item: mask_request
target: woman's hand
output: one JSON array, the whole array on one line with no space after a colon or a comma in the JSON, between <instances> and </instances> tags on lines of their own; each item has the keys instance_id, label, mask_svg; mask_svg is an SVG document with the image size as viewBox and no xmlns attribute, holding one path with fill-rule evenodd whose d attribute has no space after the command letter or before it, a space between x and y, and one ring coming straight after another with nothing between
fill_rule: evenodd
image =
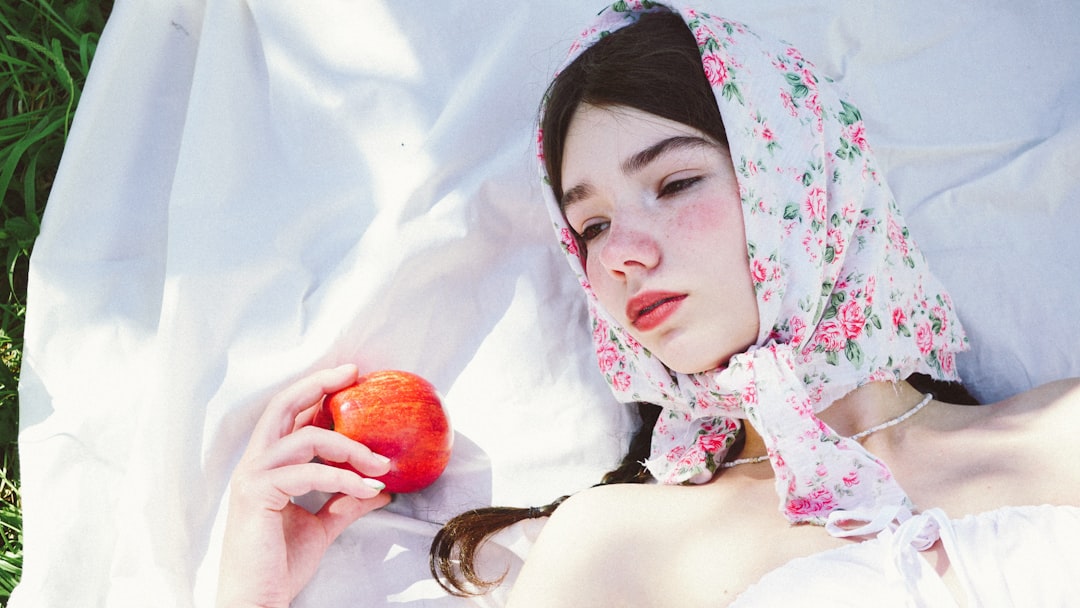
<instances>
[{"instance_id":1,"label":"woman's hand","mask_svg":"<svg viewBox=\"0 0 1080 608\"><path fill-rule=\"evenodd\" d=\"M381 483L348 470L312 461L317 456L326 461L347 462L364 475L379 476L389 472L388 460L343 435L310 424L325 395L346 387L358 380L357 367L349 365L312 374L281 392L272 400L258 422L247 447L232 476L230 500L221 561L218 594L218 606L287 606L312 577L327 548L347 526L368 512L386 505L390 500ZM312 491L333 492L334 496L314 515L290 500Z\"/></svg>"}]
</instances>

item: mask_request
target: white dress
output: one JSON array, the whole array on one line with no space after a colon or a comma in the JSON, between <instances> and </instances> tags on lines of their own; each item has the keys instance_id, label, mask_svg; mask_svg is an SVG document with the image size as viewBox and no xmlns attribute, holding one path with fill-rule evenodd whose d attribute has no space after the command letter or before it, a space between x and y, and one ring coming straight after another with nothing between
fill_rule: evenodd
<instances>
[{"instance_id":1,"label":"white dress","mask_svg":"<svg viewBox=\"0 0 1080 608\"><path fill-rule=\"evenodd\" d=\"M876 538L793 560L765 575L737 598L732 607L814 606L850 607L1051 607L1080 606L1080 507L1044 506L1008 507L949 521L937 508L912 517L893 531L885 531ZM963 589L956 598L918 550L918 536L939 526L940 539Z\"/></svg>"}]
</instances>

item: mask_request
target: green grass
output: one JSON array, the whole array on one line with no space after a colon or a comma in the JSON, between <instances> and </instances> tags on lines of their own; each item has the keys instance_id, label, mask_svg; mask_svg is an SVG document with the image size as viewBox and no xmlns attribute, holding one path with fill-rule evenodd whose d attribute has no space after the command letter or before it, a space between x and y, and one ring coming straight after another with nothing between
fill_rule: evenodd
<instances>
[{"instance_id":1,"label":"green grass","mask_svg":"<svg viewBox=\"0 0 1080 608\"><path fill-rule=\"evenodd\" d=\"M5 297L0 302L0 405L0 587L0 604L4 604L21 576L22 542L17 441L18 415L18 377L21 364L26 297L27 264L80 94L104 23L112 7L112 0L0 0L0 259L4 264L6 282Z\"/></svg>"}]
</instances>

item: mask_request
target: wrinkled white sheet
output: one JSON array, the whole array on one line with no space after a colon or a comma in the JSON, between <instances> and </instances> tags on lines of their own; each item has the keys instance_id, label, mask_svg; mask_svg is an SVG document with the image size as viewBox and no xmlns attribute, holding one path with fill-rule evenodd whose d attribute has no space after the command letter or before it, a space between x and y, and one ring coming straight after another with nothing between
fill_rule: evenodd
<instances>
[{"instance_id":1,"label":"wrinkled white sheet","mask_svg":"<svg viewBox=\"0 0 1080 608\"><path fill-rule=\"evenodd\" d=\"M118 1L105 32L75 122L31 264L21 421L26 564L11 606L190 606L211 604L227 479L268 396L311 370L351 361L365 369L404 368L423 374L443 391L457 430L456 453L439 483L357 523L337 542L297 606L498 606L503 595L469 601L444 596L427 575L426 549L438 521L469 507L488 504L535 505L592 483L619 458L635 416L613 403L595 370L576 286L555 248L535 177L532 122L541 91L570 41L604 2L470 3L229 0ZM982 399L993 400L1052 379L1080 373L1077 270L1080 266L1080 66L1080 4L1053 1L944 4L927 0L892 4L780 0L767 3L703 1L699 6L781 34L848 88L868 122L870 140L932 266L953 292L975 349L960 361L961 372ZM490 555L495 573L525 553L538 522L504 534Z\"/></svg>"}]
</instances>

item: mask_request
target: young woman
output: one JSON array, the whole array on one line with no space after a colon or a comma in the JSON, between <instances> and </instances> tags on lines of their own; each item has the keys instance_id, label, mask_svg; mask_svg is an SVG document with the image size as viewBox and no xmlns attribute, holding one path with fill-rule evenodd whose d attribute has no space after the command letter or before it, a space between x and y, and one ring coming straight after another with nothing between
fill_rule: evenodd
<instances>
[{"instance_id":1,"label":"young woman","mask_svg":"<svg viewBox=\"0 0 1080 608\"><path fill-rule=\"evenodd\" d=\"M881 605L1065 605L1077 595L1080 533L1080 449L1070 434L1080 421L1080 382L1064 380L992 405L965 408L937 400L906 381L915 372L947 380L955 376L954 356L967 345L949 297L927 270L868 148L860 113L793 48L725 20L642 2L618 2L587 32L550 88L542 120L542 160L557 234L589 302L599 367L620 400L642 404L643 428L624 464L607 481L655 479L659 484L605 484L537 509L482 509L449 522L432 547L432 569L455 594L479 592L500 573L476 572L472 559L486 536L521 518L552 515L513 586L514 606ZM345 526L388 499L361 476L310 462L312 456L349 461L366 476L383 474L386 463L363 447L310 425L312 403L356 379L355 367L319 372L283 393L268 407L234 476L221 574L222 605L286 605L310 577L325 549ZM340 494L313 516L289 500L314 488Z\"/></svg>"},{"instance_id":2,"label":"young woman","mask_svg":"<svg viewBox=\"0 0 1080 608\"><path fill-rule=\"evenodd\" d=\"M599 367L621 401L654 403L663 409L647 426L647 469L658 485L603 485L541 509L473 511L449 523L433 546L432 570L455 592L469 592L489 582L471 564L482 538L517 518L552 514L512 590L513 606L651 606L742 605L1014 605L1062 605L1079 590L1073 573L1080 565L1080 471L1073 465L1080 452L1068 434L1080 421L1080 382L1068 379L983 408L949 405L906 382L915 372L948 381L955 378L954 356L968 346L952 304L912 240L867 144L861 114L796 49L734 23L690 10L675 12L652 3L619 2L588 30L549 90L541 123L541 153L557 233L589 301Z\"/></svg>"}]
</instances>

